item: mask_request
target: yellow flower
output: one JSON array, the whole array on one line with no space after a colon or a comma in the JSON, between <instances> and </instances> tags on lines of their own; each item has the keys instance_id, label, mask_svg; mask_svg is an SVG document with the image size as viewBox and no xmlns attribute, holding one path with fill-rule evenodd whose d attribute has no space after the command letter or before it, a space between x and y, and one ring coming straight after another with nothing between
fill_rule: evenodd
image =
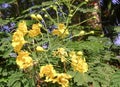
<instances>
[{"instance_id":1,"label":"yellow flower","mask_svg":"<svg viewBox=\"0 0 120 87\"><path fill-rule=\"evenodd\" d=\"M62 74L57 74L57 76L54 80L53 83L57 82L59 84L63 87L68 87L69 85L69 81L67 81L71 78L73 78L69 75L64 73L60 73Z\"/></svg>"},{"instance_id":2,"label":"yellow flower","mask_svg":"<svg viewBox=\"0 0 120 87\"><path fill-rule=\"evenodd\" d=\"M72 50L69 54L70 57L76 57L76 53L73 51Z\"/></svg>"},{"instance_id":3,"label":"yellow flower","mask_svg":"<svg viewBox=\"0 0 120 87\"><path fill-rule=\"evenodd\" d=\"M38 24L33 24L32 26L32 30L29 31L29 35L30 37L34 37L40 34L41 34L40 27L42 25Z\"/></svg>"},{"instance_id":4,"label":"yellow flower","mask_svg":"<svg viewBox=\"0 0 120 87\"><path fill-rule=\"evenodd\" d=\"M59 25L58 23L58 29L54 29L52 32L54 36L55 35L59 36L63 38L67 36L69 34L68 29L66 29L65 25L60 23Z\"/></svg>"},{"instance_id":5,"label":"yellow flower","mask_svg":"<svg viewBox=\"0 0 120 87\"><path fill-rule=\"evenodd\" d=\"M54 56L57 56L61 58L61 62L65 62L66 60L65 56L66 57L68 57L68 55L64 48L58 48L56 52L55 50L53 53Z\"/></svg>"},{"instance_id":6,"label":"yellow flower","mask_svg":"<svg viewBox=\"0 0 120 87\"><path fill-rule=\"evenodd\" d=\"M67 53L64 48L59 48L57 49L58 55L63 55L67 56Z\"/></svg>"},{"instance_id":7,"label":"yellow flower","mask_svg":"<svg viewBox=\"0 0 120 87\"><path fill-rule=\"evenodd\" d=\"M83 52L79 51L78 50L77 55L82 56L83 54Z\"/></svg>"},{"instance_id":8,"label":"yellow flower","mask_svg":"<svg viewBox=\"0 0 120 87\"><path fill-rule=\"evenodd\" d=\"M23 36L24 36L22 32L18 30L18 31L13 34L12 42L12 46L13 46L15 52L19 52L23 46L26 42L27 41L25 41Z\"/></svg>"},{"instance_id":9,"label":"yellow flower","mask_svg":"<svg viewBox=\"0 0 120 87\"><path fill-rule=\"evenodd\" d=\"M34 37L38 35L38 34L39 33L34 30L30 30L29 32L29 36L32 37Z\"/></svg>"},{"instance_id":10,"label":"yellow flower","mask_svg":"<svg viewBox=\"0 0 120 87\"><path fill-rule=\"evenodd\" d=\"M45 51L41 46L37 46L36 49L37 51L41 52Z\"/></svg>"},{"instance_id":11,"label":"yellow flower","mask_svg":"<svg viewBox=\"0 0 120 87\"><path fill-rule=\"evenodd\" d=\"M77 58L72 58L71 61L72 61L71 65L74 69L75 70L79 71L79 72L83 73L88 71L88 66L85 60L84 58L84 61L81 57L80 59L80 56L75 57Z\"/></svg>"},{"instance_id":12,"label":"yellow flower","mask_svg":"<svg viewBox=\"0 0 120 87\"><path fill-rule=\"evenodd\" d=\"M26 22L25 21L21 21L18 25L18 29L17 30L21 31L23 34L24 35L28 32L27 29Z\"/></svg>"},{"instance_id":13,"label":"yellow flower","mask_svg":"<svg viewBox=\"0 0 120 87\"><path fill-rule=\"evenodd\" d=\"M71 60L71 65L74 69L75 70L79 71L79 72L83 73L88 71L88 66L84 58L83 60L82 57L81 53L79 54L78 52L76 56L75 52L71 52L70 57L72 57Z\"/></svg>"},{"instance_id":14,"label":"yellow flower","mask_svg":"<svg viewBox=\"0 0 120 87\"><path fill-rule=\"evenodd\" d=\"M47 65L41 67L39 75L40 77L41 78L45 76L46 76L46 80L44 81L48 82L53 81L54 77L56 76L56 72L51 64Z\"/></svg>"},{"instance_id":15,"label":"yellow flower","mask_svg":"<svg viewBox=\"0 0 120 87\"><path fill-rule=\"evenodd\" d=\"M18 66L22 69L25 69L33 65L33 61L31 57L30 57L28 52L26 51L27 52L21 51L18 53L17 59L16 57L16 62Z\"/></svg>"},{"instance_id":16,"label":"yellow flower","mask_svg":"<svg viewBox=\"0 0 120 87\"><path fill-rule=\"evenodd\" d=\"M63 56L61 56L61 62L66 62L66 58Z\"/></svg>"}]
</instances>

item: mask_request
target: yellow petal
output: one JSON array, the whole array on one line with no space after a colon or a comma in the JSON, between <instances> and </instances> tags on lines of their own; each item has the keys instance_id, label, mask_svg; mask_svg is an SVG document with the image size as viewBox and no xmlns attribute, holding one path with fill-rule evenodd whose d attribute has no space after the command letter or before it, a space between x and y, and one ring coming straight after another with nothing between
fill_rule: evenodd
<instances>
[{"instance_id":1,"label":"yellow petal","mask_svg":"<svg viewBox=\"0 0 120 87\"><path fill-rule=\"evenodd\" d=\"M37 51L41 52L45 51L41 46L37 46L36 49Z\"/></svg>"}]
</instances>

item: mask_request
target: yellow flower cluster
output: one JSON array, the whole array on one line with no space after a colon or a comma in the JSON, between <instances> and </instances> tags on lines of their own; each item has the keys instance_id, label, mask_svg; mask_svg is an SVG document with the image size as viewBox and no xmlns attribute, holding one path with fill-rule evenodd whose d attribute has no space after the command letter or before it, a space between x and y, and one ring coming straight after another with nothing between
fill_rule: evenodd
<instances>
[{"instance_id":1,"label":"yellow flower cluster","mask_svg":"<svg viewBox=\"0 0 120 87\"><path fill-rule=\"evenodd\" d=\"M63 87L68 87L69 85L69 81L68 80L72 77L70 75L63 73L58 74L60 73L56 73L56 72L51 64L44 66L41 67L39 75L40 77L41 78L45 76L46 76L46 80L44 81L49 82L56 83L56 82L62 86Z\"/></svg>"},{"instance_id":2,"label":"yellow flower cluster","mask_svg":"<svg viewBox=\"0 0 120 87\"><path fill-rule=\"evenodd\" d=\"M14 49L14 51L18 53L18 55L16 59L16 62L18 66L22 69L24 69L28 67L33 65L33 61L31 57L30 57L28 52L21 51L21 50L23 46L26 42L24 39L25 34L27 34L28 30L27 29L26 22L25 21L21 21L18 25L17 31L15 32L14 32L12 41L12 45Z\"/></svg>"},{"instance_id":3,"label":"yellow flower cluster","mask_svg":"<svg viewBox=\"0 0 120 87\"><path fill-rule=\"evenodd\" d=\"M44 81L48 82L52 81L57 74L56 73L56 72L51 64L44 66L41 67L39 75L40 77L41 78L45 76L46 76L46 80Z\"/></svg>"},{"instance_id":4,"label":"yellow flower cluster","mask_svg":"<svg viewBox=\"0 0 120 87\"><path fill-rule=\"evenodd\" d=\"M26 42L24 39L24 36L27 32L27 28L26 23L27 22L23 21L18 24L18 28L16 32L14 32L12 41L12 45L14 49L15 52L19 52L23 46Z\"/></svg>"},{"instance_id":5,"label":"yellow flower cluster","mask_svg":"<svg viewBox=\"0 0 120 87\"><path fill-rule=\"evenodd\" d=\"M30 57L28 52L26 51L27 52L22 51L21 50L18 54L16 61L17 65L21 68L19 69L27 69L25 68L29 67L33 65L33 61L31 57Z\"/></svg>"},{"instance_id":6,"label":"yellow flower cluster","mask_svg":"<svg viewBox=\"0 0 120 87\"><path fill-rule=\"evenodd\" d=\"M69 87L69 81L67 81L71 78L73 78L69 75L64 73L59 73L61 74L58 74L56 79L53 81L56 82L62 86L63 87Z\"/></svg>"},{"instance_id":7,"label":"yellow flower cluster","mask_svg":"<svg viewBox=\"0 0 120 87\"><path fill-rule=\"evenodd\" d=\"M40 27L41 29L42 25L38 23L39 24L34 24L33 23L32 28L28 33L30 37L34 37L40 34L41 34Z\"/></svg>"},{"instance_id":8,"label":"yellow flower cluster","mask_svg":"<svg viewBox=\"0 0 120 87\"><path fill-rule=\"evenodd\" d=\"M21 21L18 25L17 31L21 31L23 34L24 35L28 32L27 28L26 23L25 21Z\"/></svg>"},{"instance_id":9,"label":"yellow flower cluster","mask_svg":"<svg viewBox=\"0 0 120 87\"><path fill-rule=\"evenodd\" d=\"M87 72L88 68L88 66L85 60L85 58L83 58L83 53L80 51L77 52L77 53L73 51L69 53L69 55L71 58L71 65L74 69L75 70L76 70L82 73ZM57 56L61 58L61 62L66 62L66 57L68 57L68 55L64 48L58 48L56 52L55 50L53 53L54 56Z\"/></svg>"},{"instance_id":10,"label":"yellow flower cluster","mask_svg":"<svg viewBox=\"0 0 120 87\"><path fill-rule=\"evenodd\" d=\"M65 56L66 57L68 57L68 55L64 48L58 48L56 52L55 50L53 53L54 56L57 56L61 58L61 62L65 62L66 60Z\"/></svg>"},{"instance_id":11,"label":"yellow flower cluster","mask_svg":"<svg viewBox=\"0 0 120 87\"><path fill-rule=\"evenodd\" d=\"M32 26L32 30L28 31L27 29L26 22L25 21L21 21L18 25L17 31L15 32L14 32L12 41L12 45L14 49L14 51L18 53L26 42L24 39L24 37L28 32L28 34L30 37L34 37L40 34L41 34L40 28L43 26L40 24L33 24Z\"/></svg>"},{"instance_id":12,"label":"yellow flower cluster","mask_svg":"<svg viewBox=\"0 0 120 87\"><path fill-rule=\"evenodd\" d=\"M80 72L83 73L88 71L88 66L85 60L85 59L82 58L82 54L83 56L82 52L77 52L76 54L73 50L72 52L70 52L71 61L71 65L74 69L75 70Z\"/></svg>"},{"instance_id":13,"label":"yellow flower cluster","mask_svg":"<svg viewBox=\"0 0 120 87\"><path fill-rule=\"evenodd\" d=\"M24 39L23 34L22 32L18 31L13 34L12 45L14 47L14 51L17 52L19 52L23 46L26 42Z\"/></svg>"},{"instance_id":14,"label":"yellow flower cluster","mask_svg":"<svg viewBox=\"0 0 120 87\"><path fill-rule=\"evenodd\" d=\"M24 69L28 67L33 65L33 61L31 57L30 57L28 52L21 51L21 50L23 46L27 41L25 41L24 36L28 33L29 36L32 37L39 35L41 33L40 28L41 27L43 27L39 24L33 24L32 26L32 30L28 31L27 28L26 22L25 21L21 21L18 25L18 27L16 31L17 32L14 32L12 40L12 45L14 49L15 52L19 54L18 55L16 61L16 62L21 69ZM36 49L41 50L39 48Z\"/></svg>"},{"instance_id":15,"label":"yellow flower cluster","mask_svg":"<svg viewBox=\"0 0 120 87\"><path fill-rule=\"evenodd\" d=\"M65 28L67 27L63 24L61 23L59 24L58 25L58 29L54 29L52 32L53 35L56 35L63 38L67 36L68 35L69 35L68 29Z\"/></svg>"}]
</instances>

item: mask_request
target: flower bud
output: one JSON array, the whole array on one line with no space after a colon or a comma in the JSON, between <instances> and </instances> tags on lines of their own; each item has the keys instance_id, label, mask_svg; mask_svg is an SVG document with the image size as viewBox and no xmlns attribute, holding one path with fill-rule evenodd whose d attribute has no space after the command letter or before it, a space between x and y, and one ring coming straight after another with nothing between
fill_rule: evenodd
<instances>
[{"instance_id":1,"label":"flower bud","mask_svg":"<svg viewBox=\"0 0 120 87\"><path fill-rule=\"evenodd\" d=\"M83 54L83 52L82 51L78 51L77 54L77 55L82 56Z\"/></svg>"},{"instance_id":2,"label":"flower bud","mask_svg":"<svg viewBox=\"0 0 120 87\"><path fill-rule=\"evenodd\" d=\"M30 17L34 19L38 19L37 18L35 14L31 14Z\"/></svg>"},{"instance_id":3,"label":"flower bud","mask_svg":"<svg viewBox=\"0 0 120 87\"><path fill-rule=\"evenodd\" d=\"M83 31L80 31L79 35L81 36L85 35L85 31L81 30Z\"/></svg>"},{"instance_id":4,"label":"flower bud","mask_svg":"<svg viewBox=\"0 0 120 87\"><path fill-rule=\"evenodd\" d=\"M93 34L94 34L94 31L91 31L88 33Z\"/></svg>"},{"instance_id":5,"label":"flower bud","mask_svg":"<svg viewBox=\"0 0 120 87\"><path fill-rule=\"evenodd\" d=\"M57 7L55 6L52 7L54 8L52 9L57 10Z\"/></svg>"},{"instance_id":6,"label":"flower bud","mask_svg":"<svg viewBox=\"0 0 120 87\"><path fill-rule=\"evenodd\" d=\"M87 2L90 0L85 0Z\"/></svg>"},{"instance_id":7,"label":"flower bud","mask_svg":"<svg viewBox=\"0 0 120 87\"><path fill-rule=\"evenodd\" d=\"M92 17L95 19L98 17L94 16Z\"/></svg>"},{"instance_id":8,"label":"flower bud","mask_svg":"<svg viewBox=\"0 0 120 87\"><path fill-rule=\"evenodd\" d=\"M69 17L72 17L74 15L70 14L69 13Z\"/></svg>"},{"instance_id":9,"label":"flower bud","mask_svg":"<svg viewBox=\"0 0 120 87\"><path fill-rule=\"evenodd\" d=\"M37 18L40 20L42 20L43 19L41 15L39 14L37 14Z\"/></svg>"},{"instance_id":10,"label":"flower bud","mask_svg":"<svg viewBox=\"0 0 120 87\"><path fill-rule=\"evenodd\" d=\"M71 14L74 10L70 10Z\"/></svg>"},{"instance_id":11,"label":"flower bud","mask_svg":"<svg viewBox=\"0 0 120 87\"><path fill-rule=\"evenodd\" d=\"M55 4L58 4L58 2L55 2Z\"/></svg>"},{"instance_id":12,"label":"flower bud","mask_svg":"<svg viewBox=\"0 0 120 87\"><path fill-rule=\"evenodd\" d=\"M45 11L47 9L43 8L42 7L42 11Z\"/></svg>"},{"instance_id":13,"label":"flower bud","mask_svg":"<svg viewBox=\"0 0 120 87\"><path fill-rule=\"evenodd\" d=\"M39 27L41 28L42 26L43 25L39 23Z\"/></svg>"},{"instance_id":14,"label":"flower bud","mask_svg":"<svg viewBox=\"0 0 120 87\"><path fill-rule=\"evenodd\" d=\"M50 5L51 8L53 8L53 5Z\"/></svg>"},{"instance_id":15,"label":"flower bud","mask_svg":"<svg viewBox=\"0 0 120 87\"><path fill-rule=\"evenodd\" d=\"M49 15L45 14L44 17L47 18L48 16Z\"/></svg>"},{"instance_id":16,"label":"flower bud","mask_svg":"<svg viewBox=\"0 0 120 87\"><path fill-rule=\"evenodd\" d=\"M104 37L104 34L101 34L100 37Z\"/></svg>"}]
</instances>

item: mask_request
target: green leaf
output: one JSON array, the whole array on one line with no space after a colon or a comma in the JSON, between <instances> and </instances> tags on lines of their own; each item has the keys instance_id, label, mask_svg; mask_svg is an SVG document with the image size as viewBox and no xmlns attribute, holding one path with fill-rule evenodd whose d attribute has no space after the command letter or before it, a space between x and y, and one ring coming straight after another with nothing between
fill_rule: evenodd
<instances>
[{"instance_id":1,"label":"green leaf","mask_svg":"<svg viewBox=\"0 0 120 87\"><path fill-rule=\"evenodd\" d=\"M78 86L80 86L86 83L87 81L87 75L76 71L70 71L66 73L70 74L73 78L75 83L77 83Z\"/></svg>"},{"instance_id":2,"label":"green leaf","mask_svg":"<svg viewBox=\"0 0 120 87\"><path fill-rule=\"evenodd\" d=\"M27 83L23 86L26 87L30 87L30 85L31 84Z\"/></svg>"},{"instance_id":3,"label":"green leaf","mask_svg":"<svg viewBox=\"0 0 120 87\"><path fill-rule=\"evenodd\" d=\"M11 21L7 20L4 20L0 18L0 24L3 25L7 24L7 23Z\"/></svg>"},{"instance_id":4,"label":"green leaf","mask_svg":"<svg viewBox=\"0 0 120 87\"><path fill-rule=\"evenodd\" d=\"M110 87L120 87L120 70L116 72L112 75L112 76L110 84Z\"/></svg>"},{"instance_id":5,"label":"green leaf","mask_svg":"<svg viewBox=\"0 0 120 87\"><path fill-rule=\"evenodd\" d=\"M8 73L9 72L6 71L2 72L2 74L3 76L7 76Z\"/></svg>"},{"instance_id":6,"label":"green leaf","mask_svg":"<svg viewBox=\"0 0 120 87\"><path fill-rule=\"evenodd\" d=\"M6 49L8 50L4 52L3 56L4 58L9 57L9 56L13 49L12 48L10 49Z\"/></svg>"},{"instance_id":7,"label":"green leaf","mask_svg":"<svg viewBox=\"0 0 120 87\"><path fill-rule=\"evenodd\" d=\"M21 82L20 81L16 81L12 86L13 87L22 87L21 84Z\"/></svg>"},{"instance_id":8,"label":"green leaf","mask_svg":"<svg viewBox=\"0 0 120 87\"><path fill-rule=\"evenodd\" d=\"M48 1L46 2L42 2L42 6L49 6L55 3L52 1Z\"/></svg>"},{"instance_id":9,"label":"green leaf","mask_svg":"<svg viewBox=\"0 0 120 87\"><path fill-rule=\"evenodd\" d=\"M6 78L2 78L1 77L0 82L7 82L7 79Z\"/></svg>"},{"instance_id":10,"label":"green leaf","mask_svg":"<svg viewBox=\"0 0 120 87\"><path fill-rule=\"evenodd\" d=\"M93 81L93 87L100 87L99 83L97 81Z\"/></svg>"},{"instance_id":11,"label":"green leaf","mask_svg":"<svg viewBox=\"0 0 120 87\"><path fill-rule=\"evenodd\" d=\"M71 75L73 77L77 74L75 73L77 72L71 71L66 72Z\"/></svg>"},{"instance_id":12,"label":"green leaf","mask_svg":"<svg viewBox=\"0 0 120 87\"><path fill-rule=\"evenodd\" d=\"M5 3L10 3L16 1L14 0L0 0L0 4Z\"/></svg>"},{"instance_id":13,"label":"green leaf","mask_svg":"<svg viewBox=\"0 0 120 87\"><path fill-rule=\"evenodd\" d=\"M8 87L10 87L17 81L21 81L21 76L22 78L23 74L19 72L17 72L13 74L8 78Z\"/></svg>"},{"instance_id":14,"label":"green leaf","mask_svg":"<svg viewBox=\"0 0 120 87\"><path fill-rule=\"evenodd\" d=\"M120 26L116 26L115 28L114 26L114 30L117 32L120 32Z\"/></svg>"}]
</instances>

